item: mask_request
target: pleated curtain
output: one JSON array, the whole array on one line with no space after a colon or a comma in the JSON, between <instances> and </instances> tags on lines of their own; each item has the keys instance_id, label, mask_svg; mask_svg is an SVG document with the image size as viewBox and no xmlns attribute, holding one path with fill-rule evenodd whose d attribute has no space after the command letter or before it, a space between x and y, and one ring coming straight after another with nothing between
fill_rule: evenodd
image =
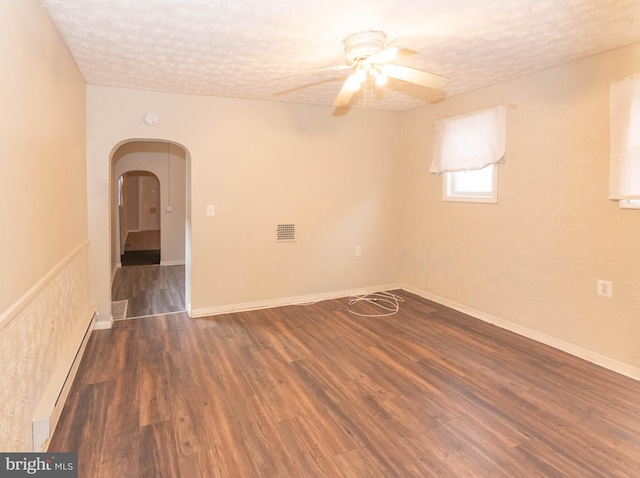
<instances>
[{"instance_id":1,"label":"pleated curtain","mask_svg":"<svg viewBox=\"0 0 640 478\"><path fill-rule=\"evenodd\" d=\"M619 200L624 199L640 199L640 75L635 75L610 85L610 159L609 199Z\"/></svg>"},{"instance_id":2,"label":"pleated curtain","mask_svg":"<svg viewBox=\"0 0 640 478\"><path fill-rule=\"evenodd\" d=\"M433 157L430 172L437 173L478 170L495 163L504 162L506 130L506 106L498 106L457 116L441 119L435 121L435 131Z\"/></svg>"}]
</instances>

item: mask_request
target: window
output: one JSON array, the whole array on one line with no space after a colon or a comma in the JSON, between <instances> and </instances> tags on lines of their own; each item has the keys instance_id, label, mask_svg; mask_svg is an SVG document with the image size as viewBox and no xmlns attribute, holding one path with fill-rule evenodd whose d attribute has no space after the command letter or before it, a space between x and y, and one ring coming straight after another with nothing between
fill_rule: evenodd
<instances>
[{"instance_id":1,"label":"window","mask_svg":"<svg viewBox=\"0 0 640 478\"><path fill-rule=\"evenodd\" d=\"M500 106L442 119L435 122L434 151L430 172L443 175L443 200L452 201L497 203L498 175L497 163L504 163L506 136L506 106Z\"/></svg>"},{"instance_id":2,"label":"window","mask_svg":"<svg viewBox=\"0 0 640 478\"><path fill-rule=\"evenodd\" d=\"M498 167L492 164L481 169L472 171L463 171L443 173L443 201L449 201L475 202L492 203L497 203Z\"/></svg>"},{"instance_id":3,"label":"window","mask_svg":"<svg viewBox=\"0 0 640 478\"><path fill-rule=\"evenodd\" d=\"M619 207L623 209L640 209L640 200L638 199L622 199L620 200L619 201Z\"/></svg>"}]
</instances>

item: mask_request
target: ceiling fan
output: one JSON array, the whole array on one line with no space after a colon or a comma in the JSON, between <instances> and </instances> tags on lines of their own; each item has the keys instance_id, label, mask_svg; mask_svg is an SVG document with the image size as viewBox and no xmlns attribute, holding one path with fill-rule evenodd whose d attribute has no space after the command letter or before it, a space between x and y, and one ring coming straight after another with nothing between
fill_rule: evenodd
<instances>
[{"instance_id":1,"label":"ceiling fan","mask_svg":"<svg viewBox=\"0 0 640 478\"><path fill-rule=\"evenodd\" d=\"M446 77L390 62L399 57L411 55L418 52L396 46L388 47L386 32L379 30L369 30L347 36L343 41L347 64L329 67L289 76L294 76L330 70L336 71L345 70L353 71L347 78L333 103L335 107L347 106L355 92L359 90L367 79L373 80L379 86L384 86L389 78L393 78L425 87L436 89L444 87L450 81Z\"/></svg>"}]
</instances>

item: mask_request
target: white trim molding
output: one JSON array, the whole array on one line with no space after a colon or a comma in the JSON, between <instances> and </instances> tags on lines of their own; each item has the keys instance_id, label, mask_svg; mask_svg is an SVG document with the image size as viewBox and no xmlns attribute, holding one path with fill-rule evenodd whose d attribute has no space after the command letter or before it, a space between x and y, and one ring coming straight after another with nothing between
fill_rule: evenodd
<instances>
[{"instance_id":1,"label":"white trim molding","mask_svg":"<svg viewBox=\"0 0 640 478\"><path fill-rule=\"evenodd\" d=\"M111 282L112 286L115 279L116 274L118 269L122 268L122 266L121 262L117 262L115 266L112 271Z\"/></svg>"},{"instance_id":2,"label":"white trim molding","mask_svg":"<svg viewBox=\"0 0 640 478\"><path fill-rule=\"evenodd\" d=\"M552 347L636 380L640 380L640 369L573 344L500 318L488 313L480 311L448 299L436 295L409 285L403 285L401 289L463 313L483 321Z\"/></svg>"},{"instance_id":3,"label":"white trim molding","mask_svg":"<svg viewBox=\"0 0 640 478\"><path fill-rule=\"evenodd\" d=\"M87 239L77 247L60 262L55 266L23 295L10 307L0 315L0 331L8 324L49 284L56 275L62 271L76 256L89 247L89 241Z\"/></svg>"},{"instance_id":4,"label":"white trim molding","mask_svg":"<svg viewBox=\"0 0 640 478\"><path fill-rule=\"evenodd\" d=\"M111 329L113 325L113 317L114 316L110 315L109 320L105 320L101 321L98 319L95 323L93 330L104 330Z\"/></svg>"},{"instance_id":5,"label":"white trim molding","mask_svg":"<svg viewBox=\"0 0 640 478\"><path fill-rule=\"evenodd\" d=\"M183 260L165 261L161 260L160 266L170 266L181 265L185 265L185 261Z\"/></svg>"},{"instance_id":6,"label":"white trim molding","mask_svg":"<svg viewBox=\"0 0 640 478\"><path fill-rule=\"evenodd\" d=\"M320 301L376 292L401 289L401 285L397 283L384 285L374 286L358 289L353 289L336 291L275 299L218 306L203 308L197 308L189 310L189 316L195 318L237 312L285 306L306 304Z\"/></svg>"}]
</instances>

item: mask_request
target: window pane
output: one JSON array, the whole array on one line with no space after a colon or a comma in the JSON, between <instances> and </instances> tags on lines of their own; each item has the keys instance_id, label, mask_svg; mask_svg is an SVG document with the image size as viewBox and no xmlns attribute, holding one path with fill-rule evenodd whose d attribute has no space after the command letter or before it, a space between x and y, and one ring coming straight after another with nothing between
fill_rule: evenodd
<instances>
[{"instance_id":1,"label":"window pane","mask_svg":"<svg viewBox=\"0 0 640 478\"><path fill-rule=\"evenodd\" d=\"M464 171L452 173L454 176L452 183L454 195L467 192L474 193L491 193L493 189L492 181L493 177L493 165L490 165L480 170L470 171Z\"/></svg>"}]
</instances>

